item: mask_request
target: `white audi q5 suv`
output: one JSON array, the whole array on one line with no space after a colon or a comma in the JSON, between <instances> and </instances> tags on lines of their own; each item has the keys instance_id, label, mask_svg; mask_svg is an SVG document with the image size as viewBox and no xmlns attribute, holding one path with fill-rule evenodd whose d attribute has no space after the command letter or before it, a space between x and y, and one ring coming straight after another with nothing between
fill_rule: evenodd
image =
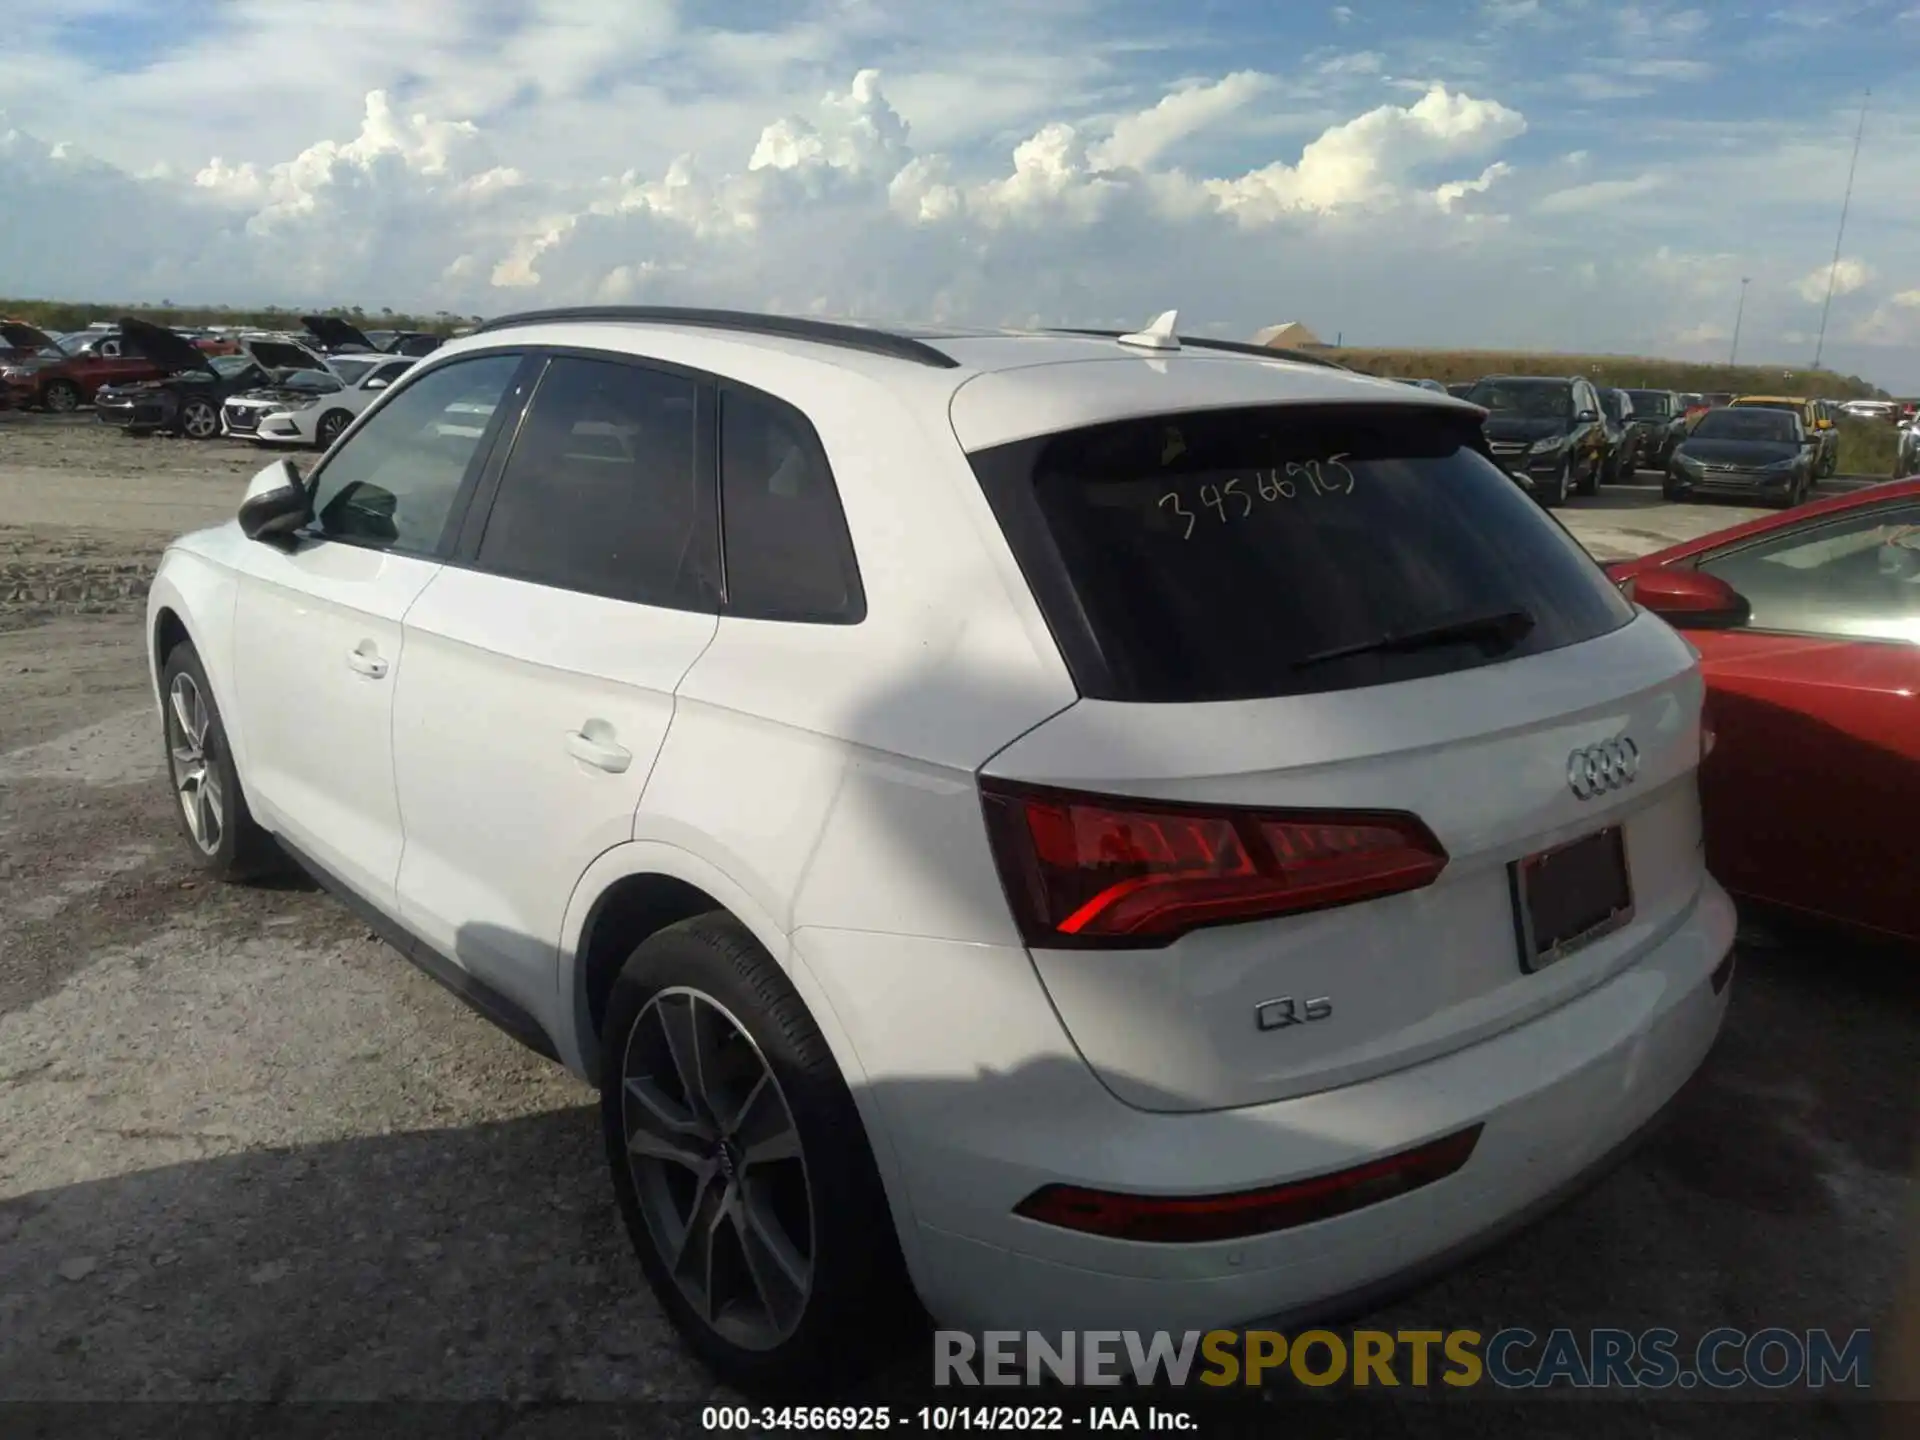
<instances>
[{"instance_id":1,"label":"white audi q5 suv","mask_svg":"<svg viewBox=\"0 0 1920 1440\"><path fill-rule=\"evenodd\" d=\"M1695 774L1705 744L1697 657L1661 620L1636 610L1487 456L1474 406L1251 347L1176 338L1170 316L1139 334L892 331L724 312L631 309L545 312L492 322L419 363L359 417L306 477L281 460L251 482L236 520L171 545L149 599L152 669L184 831L209 871L237 879L290 855L480 1012L599 1088L615 1193L651 1287L701 1357L739 1385L845 1373L918 1302L956 1329L1185 1329L1298 1319L1357 1304L1467 1251L1565 1191L1641 1131L1701 1062L1720 1028L1732 970L1733 908L1704 868Z\"/></svg>"}]
</instances>

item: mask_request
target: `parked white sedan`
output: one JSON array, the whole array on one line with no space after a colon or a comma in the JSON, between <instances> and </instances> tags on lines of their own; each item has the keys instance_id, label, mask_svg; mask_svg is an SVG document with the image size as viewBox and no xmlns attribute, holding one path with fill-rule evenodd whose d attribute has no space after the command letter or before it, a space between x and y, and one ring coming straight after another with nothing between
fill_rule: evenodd
<instances>
[{"instance_id":1,"label":"parked white sedan","mask_svg":"<svg viewBox=\"0 0 1920 1440\"><path fill-rule=\"evenodd\" d=\"M231 397L223 407L222 428L227 435L267 444L328 448L350 422L415 363L413 358L330 356L327 370L297 373L278 386Z\"/></svg>"}]
</instances>

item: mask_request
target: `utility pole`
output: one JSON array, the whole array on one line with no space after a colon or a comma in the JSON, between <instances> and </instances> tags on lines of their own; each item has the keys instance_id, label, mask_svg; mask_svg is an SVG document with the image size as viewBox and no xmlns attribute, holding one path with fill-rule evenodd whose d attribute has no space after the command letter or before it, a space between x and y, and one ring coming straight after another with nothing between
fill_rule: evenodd
<instances>
[{"instance_id":1,"label":"utility pole","mask_svg":"<svg viewBox=\"0 0 1920 1440\"><path fill-rule=\"evenodd\" d=\"M1814 369L1819 369L1824 350L1824 341L1836 280L1857 166L1871 91L1864 92L1859 124L1853 149L1829 279L1813 364Z\"/></svg>"},{"instance_id":2,"label":"utility pole","mask_svg":"<svg viewBox=\"0 0 1920 1440\"><path fill-rule=\"evenodd\" d=\"M1739 301L1736 317L1736 323L1732 338L1729 363L1731 366L1737 363L1737 357L1744 312L1745 297L1751 281L1751 277L1742 277Z\"/></svg>"}]
</instances>

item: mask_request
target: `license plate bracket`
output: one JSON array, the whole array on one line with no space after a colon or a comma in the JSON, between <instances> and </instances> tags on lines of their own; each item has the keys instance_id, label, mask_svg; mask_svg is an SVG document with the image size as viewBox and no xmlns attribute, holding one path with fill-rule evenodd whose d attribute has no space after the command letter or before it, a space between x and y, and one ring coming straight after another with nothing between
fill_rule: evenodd
<instances>
[{"instance_id":1,"label":"license plate bracket","mask_svg":"<svg viewBox=\"0 0 1920 1440\"><path fill-rule=\"evenodd\" d=\"M1623 830L1613 826L1513 862L1509 868L1521 968L1528 973L1539 971L1627 924L1634 915L1634 900Z\"/></svg>"}]
</instances>

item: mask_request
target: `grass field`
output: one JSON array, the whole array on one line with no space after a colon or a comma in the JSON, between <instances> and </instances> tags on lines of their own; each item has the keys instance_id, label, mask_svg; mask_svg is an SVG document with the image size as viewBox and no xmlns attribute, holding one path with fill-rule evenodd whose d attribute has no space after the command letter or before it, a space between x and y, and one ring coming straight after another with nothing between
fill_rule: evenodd
<instances>
[{"instance_id":1,"label":"grass field","mask_svg":"<svg viewBox=\"0 0 1920 1440\"><path fill-rule=\"evenodd\" d=\"M1630 356L1464 350L1416 350L1343 347L1326 353L1362 373L1402 378L1429 378L1445 383L1474 381L1488 374L1583 375L1602 385L1705 393L1776 394L1838 399L1891 398L1864 380L1824 370L1798 369L1775 365L1729 366Z\"/></svg>"},{"instance_id":2,"label":"grass field","mask_svg":"<svg viewBox=\"0 0 1920 1440\"><path fill-rule=\"evenodd\" d=\"M1843 417L1839 422L1841 435L1838 461L1840 474L1892 476L1899 434L1896 427L1885 422L1857 420Z\"/></svg>"}]
</instances>

